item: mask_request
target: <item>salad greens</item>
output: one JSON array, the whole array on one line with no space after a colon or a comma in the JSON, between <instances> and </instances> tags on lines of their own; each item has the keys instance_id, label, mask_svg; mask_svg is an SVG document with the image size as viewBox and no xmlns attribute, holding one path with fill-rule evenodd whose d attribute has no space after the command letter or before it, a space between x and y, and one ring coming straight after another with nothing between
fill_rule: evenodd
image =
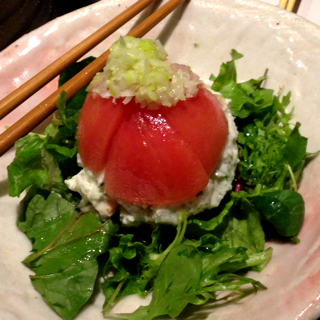
<instances>
[{"instance_id":1,"label":"salad greens","mask_svg":"<svg viewBox=\"0 0 320 320\"><path fill-rule=\"evenodd\" d=\"M101 222L93 212L83 213L78 210L80 195L67 189L64 180L76 174L80 169L76 163L77 147L76 133L80 110L87 94L83 88L69 102L63 92L57 104L58 114L42 135L32 133L16 142L16 157L8 168L9 178L9 195L18 196L26 189L26 194L20 205L18 226L32 242L32 253L22 262L36 273L30 277L35 288L55 311L65 320L73 319L90 297L98 280L99 268L103 278L101 287L105 295L103 315L107 317L146 320L165 315L176 318L189 304L202 305L208 301L221 303L220 292L227 291L238 297L249 292L240 288L244 285L251 284L253 291L266 288L258 281L243 276L248 270L261 271L271 258L272 248L265 249L265 224L271 224L280 236L295 240L304 219L304 202L297 189L306 154L307 139L300 135L298 122L292 130L289 125L293 111L286 113L285 109L290 100L290 93L283 97L261 87L265 76L238 84L235 63L242 55L232 50L232 60L222 65L218 77L211 76L213 90L220 92L226 98L231 99L231 108L238 130L239 162L233 191L226 195L219 207L188 218L183 211L178 212L178 226L163 225L128 228L122 227L116 215L106 222ZM109 314L118 297L136 294L144 297L153 291L151 303L147 306L141 307L131 314ZM90 57L72 66L62 73L59 82L60 86L95 58Z\"/></svg>"},{"instance_id":2,"label":"salad greens","mask_svg":"<svg viewBox=\"0 0 320 320\"><path fill-rule=\"evenodd\" d=\"M272 90L261 88L261 83L266 79L264 75L257 80L252 79L238 85L235 65L235 61L243 56L234 50L231 52L232 60L222 65L218 77L210 76L213 81L212 89L220 92L224 97L232 100L231 105L232 114L236 116L236 123L239 131L238 144L240 151L240 161L238 166L239 174L237 180L242 191L233 196L239 198L246 198L260 213L262 218L269 221L282 236L293 237L299 232L304 216L304 202L301 196L297 191L297 182L305 162L307 142L307 138L301 136L299 132L300 123L296 124L292 131L289 124L293 111L286 113L284 108L289 104L290 93L281 99L280 95L274 96Z\"/></svg>"},{"instance_id":3,"label":"salad greens","mask_svg":"<svg viewBox=\"0 0 320 320\"><path fill-rule=\"evenodd\" d=\"M18 226L32 242L32 254L22 261L36 273L30 277L36 290L40 292L45 300L60 314L63 319L73 319L81 307L92 295L98 272L97 256L107 251L114 235L118 231L118 226L109 221L102 224L94 213L79 213L70 202L62 198L56 193L50 193L46 199L35 190L30 189L28 195L29 202L26 211L21 213L18 222ZM30 193L35 195L31 198Z\"/></svg>"}]
</instances>

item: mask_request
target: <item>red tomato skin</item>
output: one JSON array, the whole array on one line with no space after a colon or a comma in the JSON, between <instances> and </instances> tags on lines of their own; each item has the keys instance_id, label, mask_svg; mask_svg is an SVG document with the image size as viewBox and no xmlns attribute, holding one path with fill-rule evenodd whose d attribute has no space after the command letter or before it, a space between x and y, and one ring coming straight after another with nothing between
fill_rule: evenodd
<instances>
[{"instance_id":1,"label":"red tomato skin","mask_svg":"<svg viewBox=\"0 0 320 320\"><path fill-rule=\"evenodd\" d=\"M108 99L102 98L99 94L94 97L91 92L87 97L81 111L78 126L78 132L77 134L79 153L85 166L93 172L97 174L101 173L104 170L113 138L120 124L128 111L128 108L124 107L121 100L117 99L114 103L112 98Z\"/></svg>"},{"instance_id":2,"label":"red tomato skin","mask_svg":"<svg viewBox=\"0 0 320 320\"><path fill-rule=\"evenodd\" d=\"M222 108L221 103L218 98L202 87L200 87L197 95L184 101L179 101L176 106L170 108L162 107L161 111L168 122L176 131L180 133L183 138L192 148L195 153L198 157L208 175L210 175L218 163L227 139L228 133L228 123Z\"/></svg>"},{"instance_id":3,"label":"red tomato skin","mask_svg":"<svg viewBox=\"0 0 320 320\"><path fill-rule=\"evenodd\" d=\"M209 177L219 160L228 135L228 124L219 100L200 85L198 95L185 101L179 101L175 107L162 107L157 110L149 110L132 101L124 106L119 98L114 103L113 98L105 99L98 95L94 98L92 92L88 95L81 112L79 121L78 134L79 153L85 166L98 175L105 169L105 190L108 195L121 200L142 205L162 205L182 202L194 196L208 184Z\"/></svg>"},{"instance_id":4,"label":"red tomato skin","mask_svg":"<svg viewBox=\"0 0 320 320\"><path fill-rule=\"evenodd\" d=\"M202 190L208 184L208 176L198 158L193 151L180 135L171 127L163 116L157 111L144 110L139 108L138 112L133 112L132 116L124 120L114 138L105 170L105 190L108 195L121 200L142 205L161 205L180 202L192 197Z\"/></svg>"}]
</instances>

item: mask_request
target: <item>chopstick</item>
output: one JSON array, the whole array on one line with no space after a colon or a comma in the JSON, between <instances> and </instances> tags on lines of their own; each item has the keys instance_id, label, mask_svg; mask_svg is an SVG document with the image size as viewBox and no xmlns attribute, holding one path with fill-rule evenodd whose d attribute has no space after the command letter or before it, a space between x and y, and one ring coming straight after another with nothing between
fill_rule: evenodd
<instances>
[{"instance_id":1,"label":"chopstick","mask_svg":"<svg viewBox=\"0 0 320 320\"><path fill-rule=\"evenodd\" d=\"M8 114L42 87L53 79L63 71L68 66L76 61L110 35L154 1L155 0L139 0L102 27L66 53L43 70L0 101L0 120Z\"/></svg>"},{"instance_id":2,"label":"chopstick","mask_svg":"<svg viewBox=\"0 0 320 320\"><path fill-rule=\"evenodd\" d=\"M48 97L0 135L0 156L10 149L18 139L25 135L29 132L56 110L56 101L58 100L60 93L64 90L67 94L67 100L71 97L83 87L88 84L97 72L102 70L106 63L109 54L109 50L101 55L76 75ZM149 31L180 4L186 0L170 0L140 24L129 32L128 35L136 37L141 37Z\"/></svg>"},{"instance_id":3,"label":"chopstick","mask_svg":"<svg viewBox=\"0 0 320 320\"><path fill-rule=\"evenodd\" d=\"M286 9L288 11L292 11L294 7L295 3L296 0L280 0L279 7L283 9Z\"/></svg>"}]
</instances>

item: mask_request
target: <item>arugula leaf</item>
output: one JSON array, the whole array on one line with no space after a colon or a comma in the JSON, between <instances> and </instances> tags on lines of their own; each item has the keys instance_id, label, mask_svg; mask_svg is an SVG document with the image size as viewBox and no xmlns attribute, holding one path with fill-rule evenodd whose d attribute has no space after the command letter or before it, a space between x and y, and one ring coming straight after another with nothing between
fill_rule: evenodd
<instances>
[{"instance_id":1,"label":"arugula leaf","mask_svg":"<svg viewBox=\"0 0 320 320\"><path fill-rule=\"evenodd\" d=\"M46 200L40 195L35 195L29 203L24 217L21 216L18 226L28 237L32 242L32 254L23 261L34 271L35 275L30 277L35 289L39 291L50 306L65 320L73 319L78 312L82 305L86 303L92 294L98 273L98 264L96 260L99 255L107 251L113 236L119 228L110 221L102 224L93 213L82 214L77 212L72 204L55 193L51 193Z\"/></svg>"},{"instance_id":2,"label":"arugula leaf","mask_svg":"<svg viewBox=\"0 0 320 320\"><path fill-rule=\"evenodd\" d=\"M271 222L280 235L287 237L292 237L296 235L299 231L302 225L304 217L304 202L302 196L298 193L294 191L290 190L278 190L280 191L267 192L259 196L251 197L250 200L257 209L263 216L267 220Z\"/></svg>"},{"instance_id":3,"label":"arugula leaf","mask_svg":"<svg viewBox=\"0 0 320 320\"><path fill-rule=\"evenodd\" d=\"M195 234L194 228L188 229L188 239L184 237L185 227L181 226L181 220L175 240L168 247L165 251L159 254L159 240L166 237L165 229L158 227L153 233L153 241L148 247L138 242L132 242L133 235L123 235L119 242L119 246L111 249L106 271L112 267L117 270L115 276L107 280L103 285L108 302L105 306L104 315L108 317L131 319L152 319L158 316L167 314L173 317L178 316L188 303L203 304L209 299L215 299L216 291L227 290L232 290L238 293L241 286L250 283L255 287L264 288L262 284L251 279L231 274L242 269L250 269L260 271L270 259L272 250L263 251L264 245L264 236L257 213L249 202L241 199L237 201L237 208L243 210L242 216L235 220L232 206L233 201L227 204L223 214L219 219L219 215L206 223L202 224L200 220L193 219L191 225L197 226ZM132 314L111 315L106 313L112 305L111 300L115 298L115 294L119 296L138 292L146 288L147 283L152 283L153 278L153 298L149 306L139 308ZM179 253L181 248L190 248L189 261L182 261ZM222 231L225 239L221 239L210 232ZM198 241L199 229L204 233ZM192 290L186 284L193 281ZM250 207L250 213L246 212L244 206ZM197 270L197 274L191 273L188 269ZM212 227L211 231L200 229L205 228ZM238 235L234 237L235 228ZM193 233L197 238L192 238ZM196 267L200 262L201 267ZM189 279L183 279L187 275ZM183 245L181 242L183 236ZM249 220L246 216L250 216Z\"/></svg>"},{"instance_id":4,"label":"arugula leaf","mask_svg":"<svg viewBox=\"0 0 320 320\"><path fill-rule=\"evenodd\" d=\"M153 285L153 281L157 275L162 263L173 247L181 243L187 226L187 219L184 212L178 212L178 224L175 238L162 252L162 248L165 244L167 238L168 230L167 226L159 225L152 233L152 242L148 245L138 242L133 242L133 234L122 235L118 245L109 250L110 256L104 268L104 272L105 282L101 284L106 297L104 307L104 315L112 306L115 298L114 294L120 282L121 288L117 295L122 296L130 294L137 293L142 297L146 297L146 292ZM115 276L111 277L106 277L107 273L116 270ZM125 278L127 273L129 274L123 286L121 282Z\"/></svg>"},{"instance_id":5,"label":"arugula leaf","mask_svg":"<svg viewBox=\"0 0 320 320\"><path fill-rule=\"evenodd\" d=\"M144 266L143 261L148 255L148 247L139 242L132 242L133 234L128 235L123 235L120 240L118 246L114 247L109 250L109 258L104 268L104 276L105 280L101 285L102 288L105 295L105 299L104 308L108 310L113 303L114 298L114 294L119 284L125 278L127 273L129 273L125 283L117 293L117 296L124 296L138 293L141 285L140 274L141 276L141 266ZM112 277L108 277L108 273L116 269L116 274Z\"/></svg>"},{"instance_id":6,"label":"arugula leaf","mask_svg":"<svg viewBox=\"0 0 320 320\"><path fill-rule=\"evenodd\" d=\"M192 291L196 289L200 280L201 272L201 259L199 253L194 247L182 244L180 244L171 250L168 256L162 264L154 284L153 298L149 306L147 307L154 316L163 315L167 314L172 317L177 317L191 300Z\"/></svg>"},{"instance_id":7,"label":"arugula leaf","mask_svg":"<svg viewBox=\"0 0 320 320\"><path fill-rule=\"evenodd\" d=\"M211 234L205 234L199 241L185 240L184 244L194 245L200 252L203 262L203 266L201 282L204 284L211 280L215 280L220 272L236 272L242 269L247 269L251 268L256 271L261 271L268 261L270 260L272 249L270 248L264 251L254 253L250 253L250 251L243 247L234 247L230 246L230 242L227 240L223 240Z\"/></svg>"},{"instance_id":8,"label":"arugula leaf","mask_svg":"<svg viewBox=\"0 0 320 320\"><path fill-rule=\"evenodd\" d=\"M261 225L259 213L247 199L238 198L233 195L232 200L225 205L218 215L207 221L202 221L191 217L189 223L193 227L187 229L187 232L195 234L195 236L201 236L200 240L188 241L183 242L188 244L193 243L200 251L202 247L207 256L203 259L208 261L205 265L209 267L208 271L203 271L206 277L215 277L220 271L229 272L236 272L242 269L249 269L257 271L261 271L271 258L272 249L270 248L264 251L265 239L265 235ZM212 251L211 255L208 254Z\"/></svg>"},{"instance_id":9,"label":"arugula leaf","mask_svg":"<svg viewBox=\"0 0 320 320\"><path fill-rule=\"evenodd\" d=\"M223 240L227 241L229 246L233 248L243 247L250 253L257 253L263 251L265 242L265 236L261 224L259 214L248 200L235 197L225 205L218 215L207 221L199 220L193 217L190 217L187 232L190 233L202 236L206 236L208 234L212 234Z\"/></svg>"},{"instance_id":10,"label":"arugula leaf","mask_svg":"<svg viewBox=\"0 0 320 320\"><path fill-rule=\"evenodd\" d=\"M226 246L222 249L219 245L211 251L213 248L210 244L210 235L207 242L204 238L202 244L207 246L196 248L192 242L185 244L179 244L172 249L162 264L155 280L154 285L152 301L148 306L141 307L131 314L108 314L104 316L112 318L120 318L134 320L150 320L162 315L168 315L171 317L177 317L189 303L198 305L203 304L210 299L216 299L216 291L234 291L237 293L242 294L239 288L246 284L252 284L254 288L266 289L261 283L252 279L233 274L218 274L228 262L239 260L243 260L244 250L236 249ZM267 253L269 259L271 254L270 249ZM216 243L221 242L219 239ZM236 255L234 251L238 251Z\"/></svg>"},{"instance_id":11,"label":"arugula leaf","mask_svg":"<svg viewBox=\"0 0 320 320\"><path fill-rule=\"evenodd\" d=\"M187 232L190 233L196 233L200 235L207 232L208 231L212 231L214 230L225 221L226 217L231 209L234 203L233 199L232 201L228 202L218 215L213 217L209 220L201 220L191 216L188 221L188 225Z\"/></svg>"},{"instance_id":12,"label":"arugula leaf","mask_svg":"<svg viewBox=\"0 0 320 320\"><path fill-rule=\"evenodd\" d=\"M245 285L250 284L252 285L255 293L259 289L266 289L266 287L259 282L253 279L230 273L226 274L222 274L217 277L217 279L210 282L197 291L195 293L196 297L193 301L193 305L194 304L200 305L206 303L210 299L215 299L216 295L211 293L214 292L229 291L233 291L238 294L243 295L245 294L238 289ZM203 296L201 297L198 296Z\"/></svg>"},{"instance_id":13,"label":"arugula leaf","mask_svg":"<svg viewBox=\"0 0 320 320\"><path fill-rule=\"evenodd\" d=\"M165 315L172 317L178 316L188 303L192 302L193 292L198 286L201 273L201 259L197 250L192 246L181 244L171 250L169 254L161 266L154 284L153 295L150 305L141 307L131 314L106 315L109 317L137 320L150 320L158 316Z\"/></svg>"},{"instance_id":14,"label":"arugula leaf","mask_svg":"<svg viewBox=\"0 0 320 320\"><path fill-rule=\"evenodd\" d=\"M245 199L238 199L236 202L236 206L232 208L232 212L230 215L229 222L226 228L222 233L221 238L229 241L231 247L237 248L242 247L247 249L249 253L257 253L263 251L265 243L265 236L262 228L260 219L259 214L251 204L250 202Z\"/></svg>"}]
</instances>

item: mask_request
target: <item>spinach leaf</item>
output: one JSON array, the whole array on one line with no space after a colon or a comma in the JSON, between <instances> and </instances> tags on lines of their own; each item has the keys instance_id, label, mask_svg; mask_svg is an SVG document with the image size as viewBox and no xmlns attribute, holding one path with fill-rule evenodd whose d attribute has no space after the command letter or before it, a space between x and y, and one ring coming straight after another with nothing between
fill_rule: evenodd
<instances>
[{"instance_id":1,"label":"spinach leaf","mask_svg":"<svg viewBox=\"0 0 320 320\"><path fill-rule=\"evenodd\" d=\"M284 151L284 160L287 161L290 166L294 170L298 164L302 161L306 155L307 141L308 139L300 135L299 131L300 123L297 123L291 133L286 144Z\"/></svg>"},{"instance_id":2,"label":"spinach leaf","mask_svg":"<svg viewBox=\"0 0 320 320\"><path fill-rule=\"evenodd\" d=\"M280 191L268 192L264 193L261 195L249 198L250 200L258 211L262 214L265 219L271 222L280 235L287 237L292 237L296 235L299 231L302 225L304 217L304 202L302 196L298 193L294 191L290 190L278 190Z\"/></svg>"},{"instance_id":3,"label":"spinach leaf","mask_svg":"<svg viewBox=\"0 0 320 320\"><path fill-rule=\"evenodd\" d=\"M94 213L78 213L72 204L55 193L51 193L46 200L42 195L36 195L30 200L31 193L26 200L29 204L26 211L25 216L21 216L18 226L28 237L32 242L32 254L23 261L36 273L30 277L35 289L39 291L50 306L65 320L72 320L78 312L82 305L86 303L92 294L98 273L97 257L108 250L111 241L118 228L110 220L102 225Z\"/></svg>"}]
</instances>

